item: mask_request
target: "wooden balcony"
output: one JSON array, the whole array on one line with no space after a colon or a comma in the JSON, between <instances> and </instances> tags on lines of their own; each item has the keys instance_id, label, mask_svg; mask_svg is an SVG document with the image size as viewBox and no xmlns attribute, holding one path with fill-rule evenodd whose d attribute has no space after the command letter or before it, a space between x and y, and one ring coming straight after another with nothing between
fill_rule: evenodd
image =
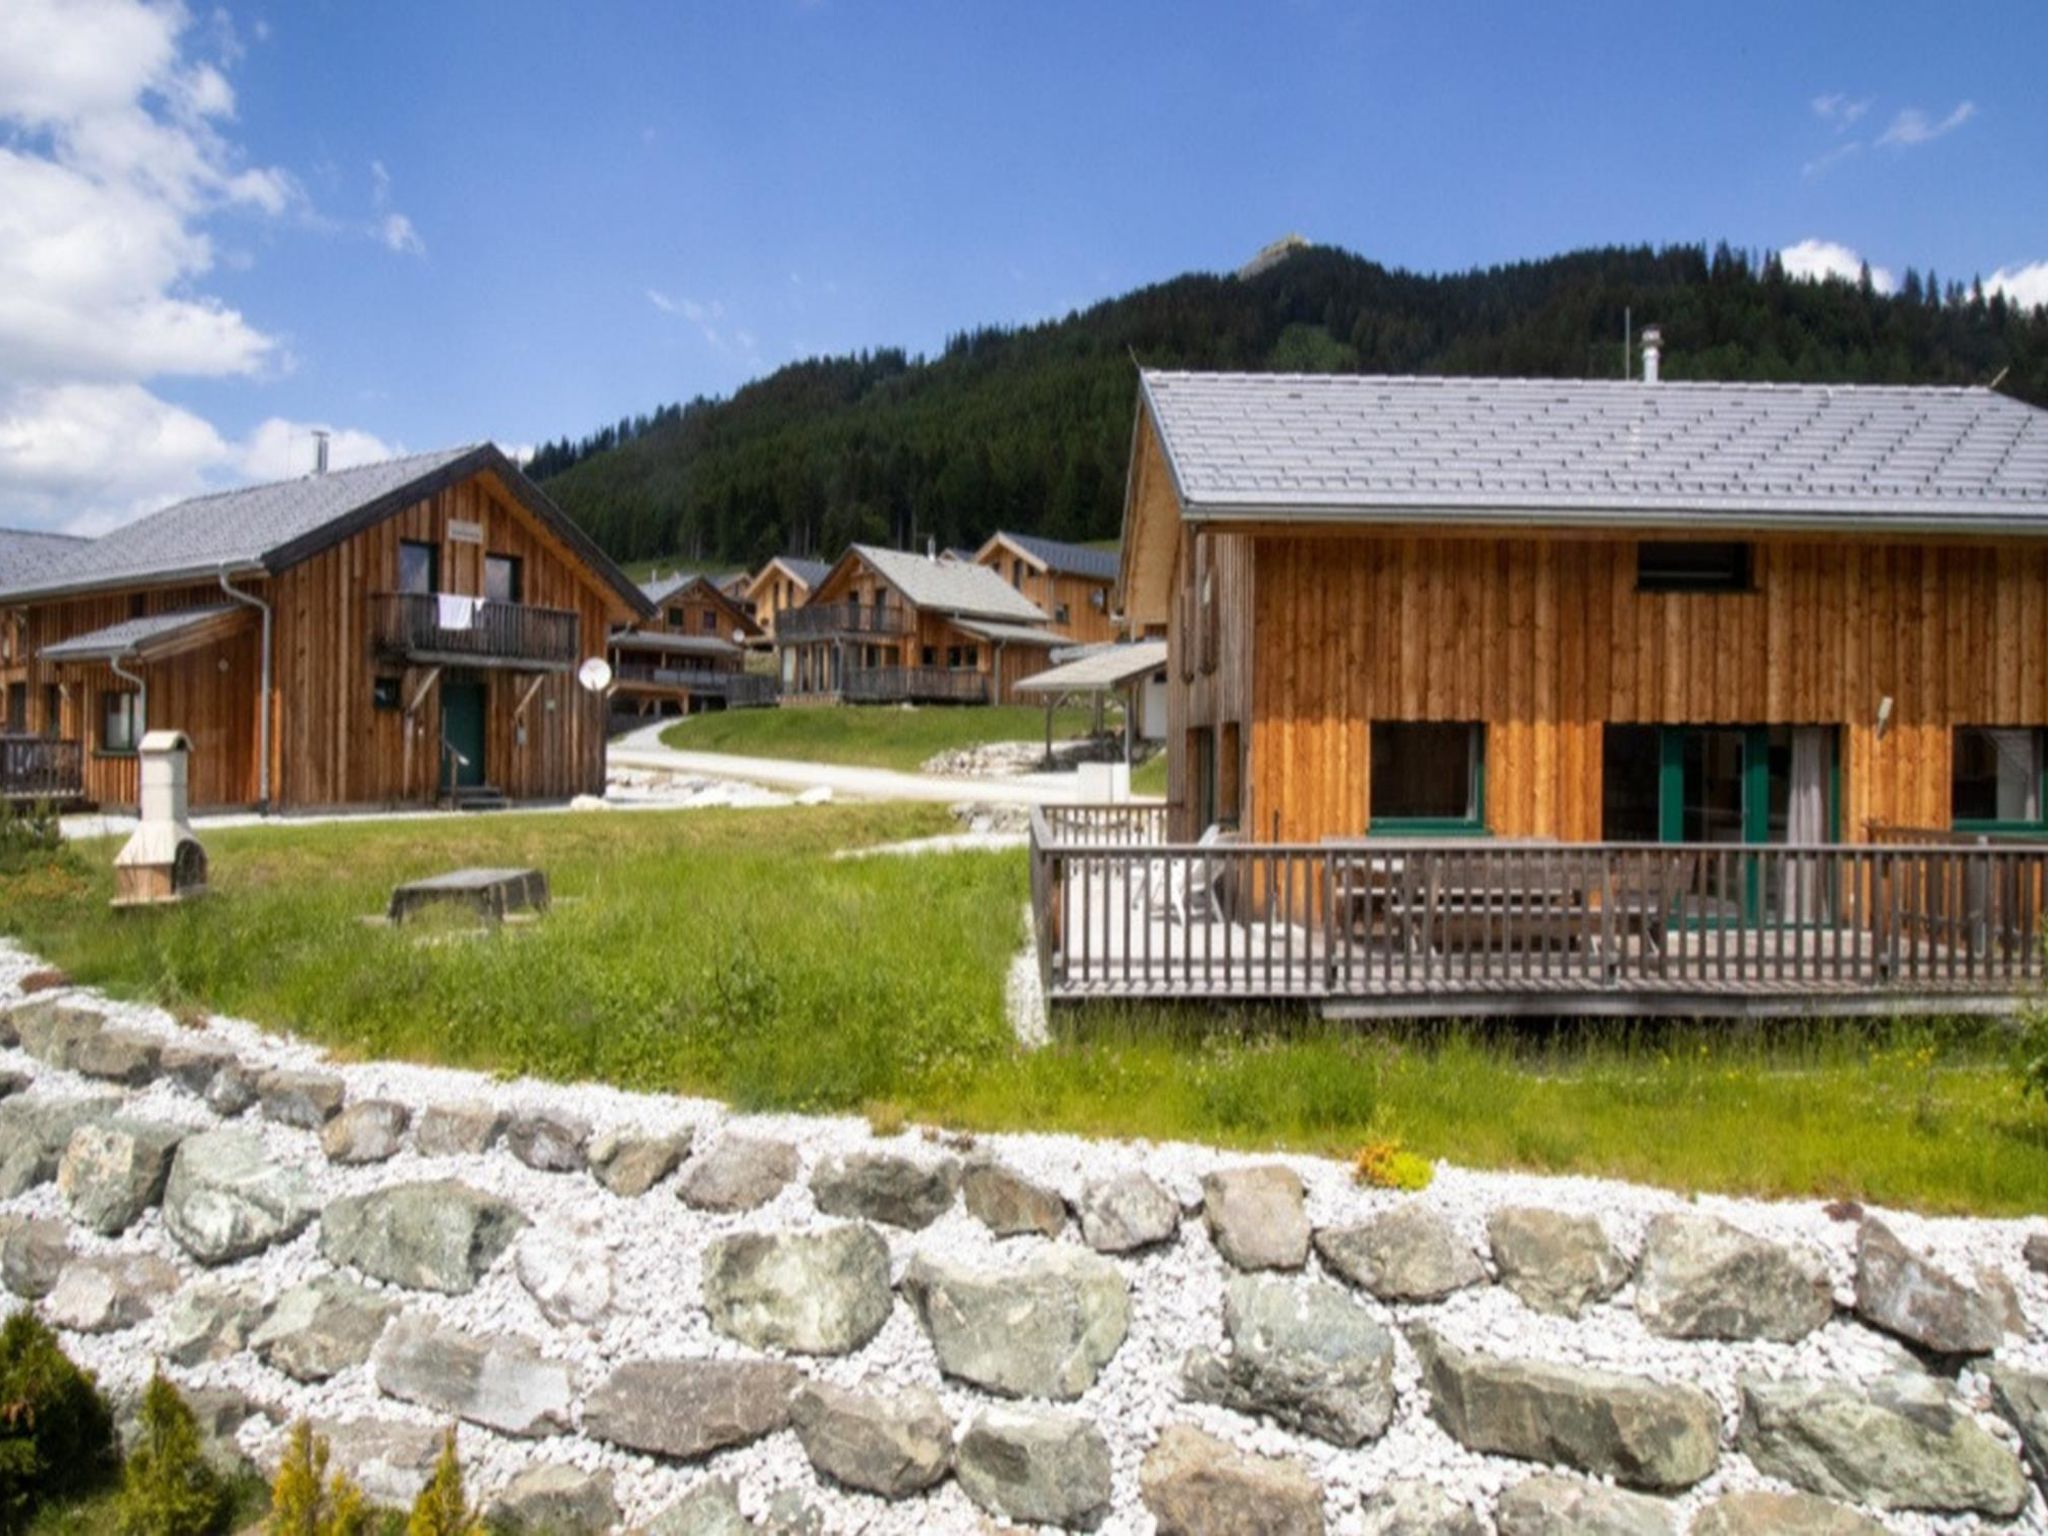
<instances>
[{"instance_id":1,"label":"wooden balcony","mask_svg":"<svg viewBox=\"0 0 2048 1536\"><path fill-rule=\"evenodd\" d=\"M554 672L572 670L579 661L579 617L572 611L487 601L471 615L467 627L446 624L437 594L375 593L368 597L371 641L379 655L413 664L459 666Z\"/></svg>"},{"instance_id":2,"label":"wooden balcony","mask_svg":"<svg viewBox=\"0 0 2048 1536\"><path fill-rule=\"evenodd\" d=\"M894 703L898 702L984 704L989 702L989 679L985 674L967 670L899 666L848 670L843 676L839 696L848 703Z\"/></svg>"},{"instance_id":3,"label":"wooden balcony","mask_svg":"<svg viewBox=\"0 0 2048 1536\"><path fill-rule=\"evenodd\" d=\"M722 698L729 708L764 707L776 703L780 686L774 677L731 670L658 667L644 663L621 661L614 672L620 692L651 692L695 695Z\"/></svg>"},{"instance_id":4,"label":"wooden balcony","mask_svg":"<svg viewBox=\"0 0 2048 1536\"><path fill-rule=\"evenodd\" d=\"M47 803L62 805L78 802L83 796L83 756L81 743L19 733L0 734L0 799L21 804Z\"/></svg>"},{"instance_id":5,"label":"wooden balcony","mask_svg":"<svg viewBox=\"0 0 2048 1536\"><path fill-rule=\"evenodd\" d=\"M1058 1002L1125 999L1305 1002L1332 1016L1579 1014L1725 1016L2010 1010L2044 982L2042 921L2048 898L2048 844L1880 842L1805 846L1523 843L1491 840L1374 840L1324 844L1167 843L1163 807L1048 807L1033 813L1030 862L1034 926L1045 995Z\"/></svg>"},{"instance_id":6,"label":"wooden balcony","mask_svg":"<svg viewBox=\"0 0 2048 1536\"><path fill-rule=\"evenodd\" d=\"M911 621L908 611L896 604L837 603L800 606L784 610L775 617L775 637L778 643L827 639L850 636L901 636L910 633Z\"/></svg>"}]
</instances>

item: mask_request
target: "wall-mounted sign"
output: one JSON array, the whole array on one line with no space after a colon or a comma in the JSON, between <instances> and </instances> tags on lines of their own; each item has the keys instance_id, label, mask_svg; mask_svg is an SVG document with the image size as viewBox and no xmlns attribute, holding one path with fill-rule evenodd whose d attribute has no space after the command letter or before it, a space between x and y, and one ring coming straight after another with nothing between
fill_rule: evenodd
<instances>
[{"instance_id":1,"label":"wall-mounted sign","mask_svg":"<svg viewBox=\"0 0 2048 1536\"><path fill-rule=\"evenodd\" d=\"M447 526L447 537L452 543L480 544L484 543L484 532L482 523L478 521L455 519L450 519Z\"/></svg>"}]
</instances>

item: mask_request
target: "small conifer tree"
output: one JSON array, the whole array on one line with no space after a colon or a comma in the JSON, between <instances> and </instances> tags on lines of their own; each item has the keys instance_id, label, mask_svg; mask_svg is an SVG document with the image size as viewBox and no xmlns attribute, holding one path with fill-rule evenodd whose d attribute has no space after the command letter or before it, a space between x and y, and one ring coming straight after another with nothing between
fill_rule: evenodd
<instances>
[{"instance_id":1,"label":"small conifer tree","mask_svg":"<svg viewBox=\"0 0 2048 1536\"><path fill-rule=\"evenodd\" d=\"M42 1498L85 1488L111 1469L113 1420L92 1379L65 1355L53 1332L26 1308L14 1312L0 1328L0 1531L20 1528Z\"/></svg>"},{"instance_id":2,"label":"small conifer tree","mask_svg":"<svg viewBox=\"0 0 2048 1536\"><path fill-rule=\"evenodd\" d=\"M153 1376L142 1400L139 1442L125 1465L117 1513L119 1536L211 1536L225 1528L232 1507L232 1493L219 1473L204 1457L195 1416L174 1387L160 1373Z\"/></svg>"},{"instance_id":3,"label":"small conifer tree","mask_svg":"<svg viewBox=\"0 0 2048 1536\"><path fill-rule=\"evenodd\" d=\"M330 1448L325 1438L315 1434L303 1418L293 1426L288 1446L272 1486L272 1508L265 1526L266 1536L366 1536L368 1520L361 1491L343 1472L327 1478Z\"/></svg>"},{"instance_id":4,"label":"small conifer tree","mask_svg":"<svg viewBox=\"0 0 2048 1536\"><path fill-rule=\"evenodd\" d=\"M447 1432L431 1478L414 1503L406 1528L406 1536L483 1536L485 1527L477 1514L467 1505L461 1468L457 1453L455 1432L452 1426Z\"/></svg>"}]
</instances>

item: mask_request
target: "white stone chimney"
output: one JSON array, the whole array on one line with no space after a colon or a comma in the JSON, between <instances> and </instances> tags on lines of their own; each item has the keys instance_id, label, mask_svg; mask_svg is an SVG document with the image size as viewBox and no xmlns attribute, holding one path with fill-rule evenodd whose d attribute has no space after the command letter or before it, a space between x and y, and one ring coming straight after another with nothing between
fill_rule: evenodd
<instances>
[{"instance_id":1,"label":"white stone chimney","mask_svg":"<svg viewBox=\"0 0 2048 1536\"><path fill-rule=\"evenodd\" d=\"M1660 326L1646 326L1641 334L1642 362L1642 381L1647 384L1659 383L1662 339Z\"/></svg>"}]
</instances>

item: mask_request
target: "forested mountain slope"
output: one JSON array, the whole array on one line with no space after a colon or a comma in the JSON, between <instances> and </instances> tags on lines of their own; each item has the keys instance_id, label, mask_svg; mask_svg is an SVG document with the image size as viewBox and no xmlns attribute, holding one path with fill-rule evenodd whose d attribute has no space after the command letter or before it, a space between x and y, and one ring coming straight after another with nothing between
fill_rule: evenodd
<instances>
[{"instance_id":1,"label":"forested mountain slope","mask_svg":"<svg viewBox=\"0 0 2048 1536\"><path fill-rule=\"evenodd\" d=\"M972 546L998 526L1078 540L1117 533L1135 395L1134 357L1147 366L1611 378L1622 371L1623 314L1663 327L1665 378L1880 382L1991 383L2037 404L2048 402L2048 310L2022 311L1976 289L1909 271L1893 296L1861 283L1789 281L1776 261L1719 247L1603 248L1461 274L1429 276L1391 270L1339 249L1311 246L1251 278L1187 274L1034 327L964 332L928 361L893 350L790 364L722 399L671 405L582 439L543 444L531 472L614 555L752 564L777 551L834 555L851 540Z\"/></svg>"}]
</instances>

